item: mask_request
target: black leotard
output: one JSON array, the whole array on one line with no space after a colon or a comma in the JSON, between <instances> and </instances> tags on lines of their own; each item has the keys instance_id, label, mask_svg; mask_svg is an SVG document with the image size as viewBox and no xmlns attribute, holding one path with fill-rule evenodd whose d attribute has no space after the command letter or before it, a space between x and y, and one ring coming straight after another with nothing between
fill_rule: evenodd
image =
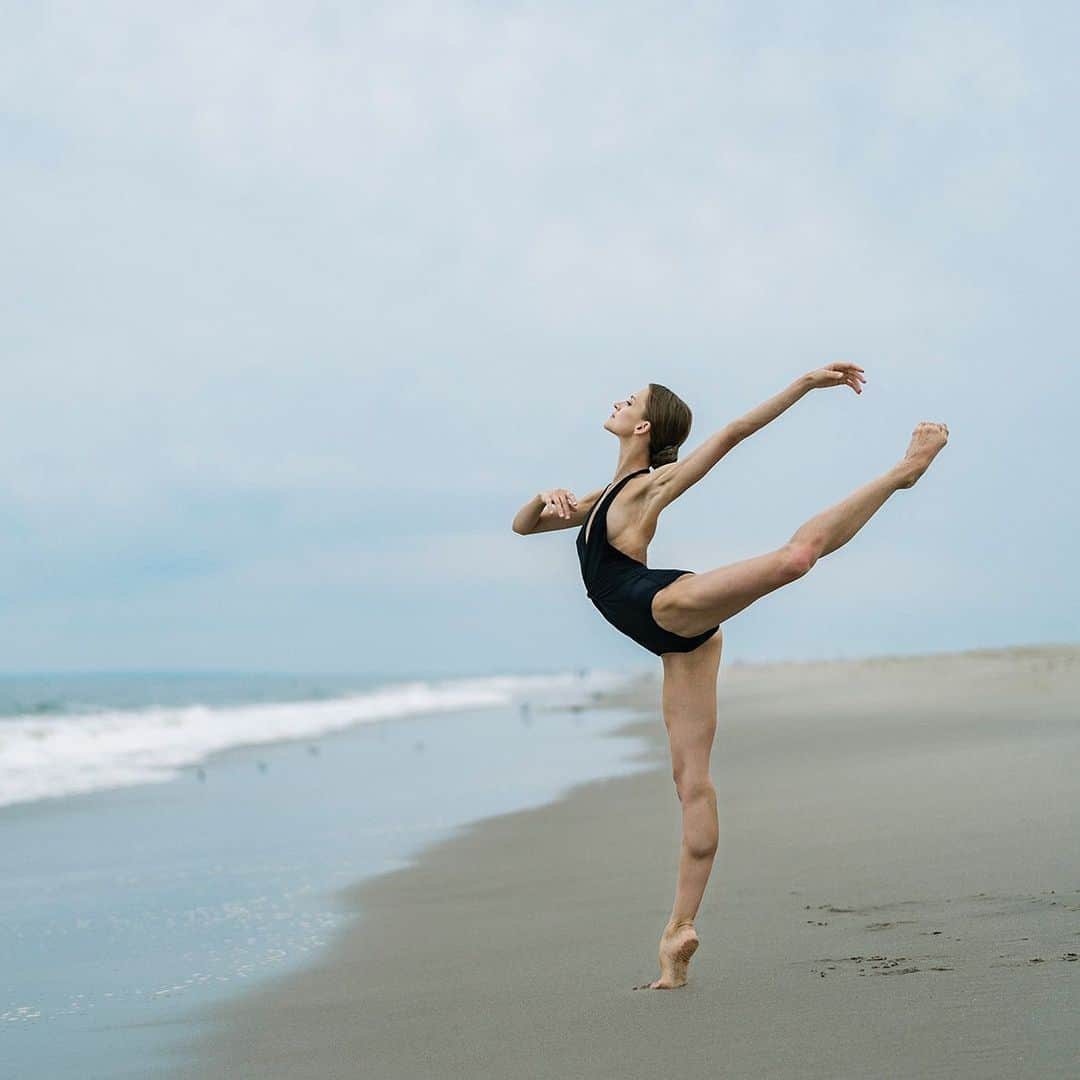
<instances>
[{"instance_id":1,"label":"black leotard","mask_svg":"<svg viewBox=\"0 0 1080 1080\"><path fill-rule=\"evenodd\" d=\"M607 507L628 480L650 470L646 468L627 475L600 498L596 507L579 531L576 544L587 594L604 618L622 632L656 655L668 652L687 652L696 648L715 633L719 625L691 637L676 634L659 626L651 615L651 603L655 593L679 577L692 571L673 569L652 569L615 548L607 539L606 515Z\"/></svg>"}]
</instances>

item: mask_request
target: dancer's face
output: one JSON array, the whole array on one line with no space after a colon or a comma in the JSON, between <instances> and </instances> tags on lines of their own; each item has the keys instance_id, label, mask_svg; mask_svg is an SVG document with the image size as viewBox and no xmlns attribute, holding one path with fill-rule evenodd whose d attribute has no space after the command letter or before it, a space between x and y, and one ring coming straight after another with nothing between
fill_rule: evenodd
<instances>
[{"instance_id":1,"label":"dancer's face","mask_svg":"<svg viewBox=\"0 0 1080 1080\"><path fill-rule=\"evenodd\" d=\"M630 393L626 398L614 402L612 412L605 422L604 427L616 435L626 436L648 432L648 423L645 419L645 411L647 404L648 386Z\"/></svg>"}]
</instances>

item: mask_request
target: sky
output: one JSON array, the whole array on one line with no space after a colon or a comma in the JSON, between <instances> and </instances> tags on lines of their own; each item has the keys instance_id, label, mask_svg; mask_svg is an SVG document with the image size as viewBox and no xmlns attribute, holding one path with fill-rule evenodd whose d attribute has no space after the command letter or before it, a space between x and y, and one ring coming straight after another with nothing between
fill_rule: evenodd
<instances>
[{"instance_id":1,"label":"sky","mask_svg":"<svg viewBox=\"0 0 1080 1080\"><path fill-rule=\"evenodd\" d=\"M570 530L520 537L510 529L516 511L541 488L595 491L615 476L618 440L602 428L614 402L654 380L690 403L695 423L682 453L812 369L842 358L864 366L866 390L816 390L736 448L663 515L648 564L702 571L777 548L809 517L892 465L921 419L947 422L951 441L915 489L898 492L851 542L724 624L725 661L847 658L1080 640L1077 468L1077 11L1067 4L479 3L6 3L0 51L3 422L0 426L0 671L186 670L347 671L400 676L658 666L657 659L607 625L585 596Z\"/></svg>"}]
</instances>

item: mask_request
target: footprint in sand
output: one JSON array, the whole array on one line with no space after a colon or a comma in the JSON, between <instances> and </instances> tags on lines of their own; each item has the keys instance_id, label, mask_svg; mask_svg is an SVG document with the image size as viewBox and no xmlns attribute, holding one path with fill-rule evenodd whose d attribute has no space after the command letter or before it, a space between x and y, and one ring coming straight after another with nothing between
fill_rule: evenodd
<instances>
[{"instance_id":1,"label":"footprint in sand","mask_svg":"<svg viewBox=\"0 0 1080 1080\"><path fill-rule=\"evenodd\" d=\"M912 899L872 905L853 905L834 902L800 905L804 911L826 912L835 917L831 921L803 918L806 925L829 928L829 934L894 932L896 944L913 946L922 937L936 937L959 946L953 955L860 955L837 959L822 958L809 962L811 973L819 977L855 971L860 975L911 974L922 971L945 972L974 966L1026 968L1077 962L1080 956L1075 949L1075 940L1080 934L1080 922L1072 914L1080 910L1080 889L1062 891L1051 889L1033 894L1001 894L986 892L936 899ZM843 917L862 918L878 914L877 920L857 925Z\"/></svg>"}]
</instances>

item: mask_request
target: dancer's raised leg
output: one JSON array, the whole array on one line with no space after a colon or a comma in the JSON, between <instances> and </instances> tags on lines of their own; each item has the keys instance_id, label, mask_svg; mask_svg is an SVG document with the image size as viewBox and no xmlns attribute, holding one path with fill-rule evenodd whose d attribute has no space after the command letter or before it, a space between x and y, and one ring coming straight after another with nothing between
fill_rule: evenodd
<instances>
[{"instance_id":1,"label":"dancer's raised leg","mask_svg":"<svg viewBox=\"0 0 1080 1080\"><path fill-rule=\"evenodd\" d=\"M933 458L947 441L947 426L923 421L915 429L906 456L886 473L858 489L842 501L820 513L800 527L789 541L789 545L808 547L814 561L834 551L853 537L894 491L911 487L928 467Z\"/></svg>"},{"instance_id":2,"label":"dancer's raised leg","mask_svg":"<svg viewBox=\"0 0 1080 1080\"><path fill-rule=\"evenodd\" d=\"M661 627L690 637L733 616L761 597L801 577L810 570L819 557L832 552L852 538L895 490L912 487L947 441L948 429L944 424L922 422L915 428L905 457L890 469L803 524L784 545L772 552L709 571L683 576L655 594L651 613Z\"/></svg>"}]
</instances>

